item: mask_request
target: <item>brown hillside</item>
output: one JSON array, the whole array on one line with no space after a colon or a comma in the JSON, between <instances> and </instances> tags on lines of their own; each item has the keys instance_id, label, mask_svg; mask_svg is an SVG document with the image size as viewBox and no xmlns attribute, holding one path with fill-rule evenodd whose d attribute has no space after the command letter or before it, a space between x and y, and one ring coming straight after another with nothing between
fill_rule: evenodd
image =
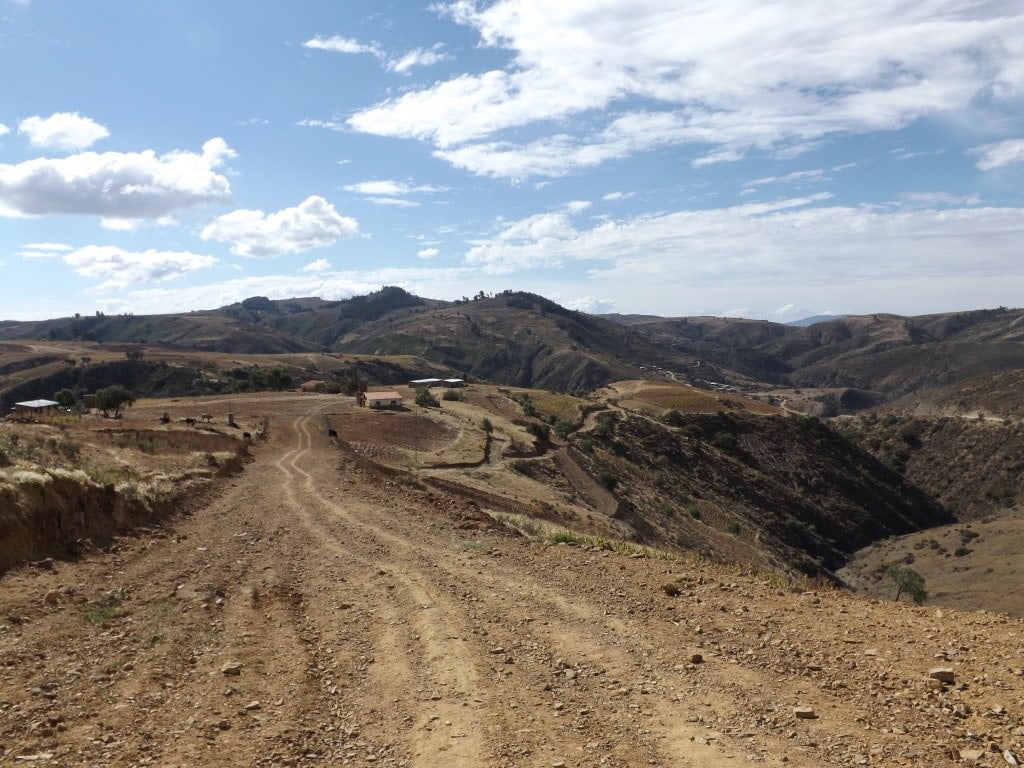
<instances>
[{"instance_id":1,"label":"brown hillside","mask_svg":"<svg viewBox=\"0 0 1024 768\"><path fill-rule=\"evenodd\" d=\"M994 420L960 417L930 418L872 414L837 421L835 428L937 500L960 520L975 520L1002 512L1016 505L1024 489L1021 478L1024 471L1024 425Z\"/></svg>"}]
</instances>

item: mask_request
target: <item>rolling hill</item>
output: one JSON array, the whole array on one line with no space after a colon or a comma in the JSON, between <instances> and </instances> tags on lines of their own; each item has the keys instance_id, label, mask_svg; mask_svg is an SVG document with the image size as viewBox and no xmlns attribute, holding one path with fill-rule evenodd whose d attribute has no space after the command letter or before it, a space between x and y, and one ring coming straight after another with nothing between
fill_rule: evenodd
<instances>
[{"instance_id":1,"label":"rolling hill","mask_svg":"<svg viewBox=\"0 0 1024 768\"><path fill-rule=\"evenodd\" d=\"M508 385L571 391L588 390L619 379L667 377L681 381L830 390L840 411L847 412L979 375L1024 369L1024 311L1005 308L914 317L881 314L844 317L799 327L761 321L715 317L671 318L619 315L598 316L572 311L538 295L511 291L449 303L418 297L396 287L385 287L375 293L340 301L307 298L273 301L259 296L215 310L174 315L73 317L45 321L0 323L0 340L32 339L168 346L180 349L244 354L329 353L420 357L455 374ZM855 390L859 396L843 397L844 390Z\"/></svg>"}]
</instances>

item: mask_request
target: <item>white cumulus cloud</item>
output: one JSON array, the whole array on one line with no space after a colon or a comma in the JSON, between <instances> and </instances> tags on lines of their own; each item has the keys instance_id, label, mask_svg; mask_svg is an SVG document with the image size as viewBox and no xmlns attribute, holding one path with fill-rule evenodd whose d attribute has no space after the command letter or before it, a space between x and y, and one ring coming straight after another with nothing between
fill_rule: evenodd
<instances>
[{"instance_id":1,"label":"white cumulus cloud","mask_svg":"<svg viewBox=\"0 0 1024 768\"><path fill-rule=\"evenodd\" d=\"M330 262L326 259L318 259L309 263L301 269L302 272L315 273L319 273L328 271L332 268Z\"/></svg>"},{"instance_id":2,"label":"white cumulus cloud","mask_svg":"<svg viewBox=\"0 0 1024 768\"><path fill-rule=\"evenodd\" d=\"M29 139L30 144L35 147L59 149L65 151L79 151L87 148L96 142L111 135L108 129L90 118L75 113L59 112L45 118L38 116L29 117L20 121L18 131Z\"/></svg>"},{"instance_id":3,"label":"white cumulus cloud","mask_svg":"<svg viewBox=\"0 0 1024 768\"><path fill-rule=\"evenodd\" d=\"M593 297L584 297L579 299L569 301L564 304L567 308L582 312L589 314L607 314L613 312L616 304L612 301Z\"/></svg>"},{"instance_id":4,"label":"white cumulus cloud","mask_svg":"<svg viewBox=\"0 0 1024 768\"><path fill-rule=\"evenodd\" d=\"M340 239L355 237L358 233L358 225L355 219L340 215L328 201L318 196L311 196L297 206L268 214L258 210L240 209L217 218L203 229L200 236L204 240L213 240L231 243L231 252L237 255L265 258L300 252L331 245Z\"/></svg>"},{"instance_id":5,"label":"white cumulus cloud","mask_svg":"<svg viewBox=\"0 0 1024 768\"><path fill-rule=\"evenodd\" d=\"M187 273L210 267L218 261L213 256L184 252L148 250L143 252L129 252L114 246L89 245L63 254L61 258L79 275L103 281L91 290L95 292L123 288L148 282L166 282Z\"/></svg>"},{"instance_id":6,"label":"white cumulus cloud","mask_svg":"<svg viewBox=\"0 0 1024 768\"><path fill-rule=\"evenodd\" d=\"M868 4L822 4L816 0L722 0L712 3L667 3L662 0L606 0L600 4L538 0L496 0L490 3L456 2L440 7L454 22L475 30L481 45L507 56L507 63L482 73L460 74L391 97L351 115L349 125L360 132L420 140L433 145L439 158L477 174L521 179L533 175L556 175L669 144L704 145L696 165L740 159L751 147L786 156L801 153L830 135L898 130L925 116L962 115L976 109L1010 109L1022 93L1024 10L1017 4L987 0L966 3L961 0L876 0ZM602 109L612 114L601 124Z\"/></svg>"},{"instance_id":7,"label":"white cumulus cloud","mask_svg":"<svg viewBox=\"0 0 1024 768\"><path fill-rule=\"evenodd\" d=\"M431 247L422 249L417 252L417 256L421 258L428 259L435 257L441 252L436 248Z\"/></svg>"},{"instance_id":8,"label":"white cumulus cloud","mask_svg":"<svg viewBox=\"0 0 1024 768\"><path fill-rule=\"evenodd\" d=\"M177 210L226 200L230 192L229 180L215 170L235 155L222 138L206 141L200 154L178 151L160 155L150 150L137 153L104 153L86 152L56 159L38 158L14 165L0 163L0 216L28 216L55 214L96 215L113 219L152 219L166 216Z\"/></svg>"}]
</instances>

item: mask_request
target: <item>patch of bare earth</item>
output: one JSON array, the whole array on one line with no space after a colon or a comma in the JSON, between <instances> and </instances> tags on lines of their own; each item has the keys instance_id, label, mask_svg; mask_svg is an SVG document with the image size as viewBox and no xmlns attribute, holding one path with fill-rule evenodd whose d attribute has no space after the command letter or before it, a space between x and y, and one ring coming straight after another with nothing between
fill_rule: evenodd
<instances>
[{"instance_id":1,"label":"patch of bare earth","mask_svg":"<svg viewBox=\"0 0 1024 768\"><path fill-rule=\"evenodd\" d=\"M645 559L580 547L534 543L489 525L456 497L397 484L324 432L322 415L335 405L328 398L284 397L273 403L269 437L241 478L226 479L216 500L160 530L145 531L78 560L23 567L0 579L0 763L54 765L267 766L372 765L395 766L953 766L964 756L995 766L1006 749L1024 757L1023 625L1012 619L868 601L840 592L794 594L783 584L690 560ZM950 668L952 684L927 679L930 667Z\"/></svg>"}]
</instances>

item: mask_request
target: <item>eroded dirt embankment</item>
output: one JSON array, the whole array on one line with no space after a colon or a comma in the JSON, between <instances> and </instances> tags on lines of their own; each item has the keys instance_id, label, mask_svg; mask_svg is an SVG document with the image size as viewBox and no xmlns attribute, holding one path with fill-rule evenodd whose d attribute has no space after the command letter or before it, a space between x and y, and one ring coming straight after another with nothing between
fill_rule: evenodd
<instances>
[{"instance_id":1,"label":"eroded dirt embankment","mask_svg":"<svg viewBox=\"0 0 1024 768\"><path fill-rule=\"evenodd\" d=\"M98 483L84 472L61 469L9 469L0 474L0 572L18 564L47 557L75 555L84 539L107 539L112 535L161 521L200 497L214 478L239 472L243 466L240 456L221 461L209 471L162 482L158 487L137 482Z\"/></svg>"}]
</instances>

